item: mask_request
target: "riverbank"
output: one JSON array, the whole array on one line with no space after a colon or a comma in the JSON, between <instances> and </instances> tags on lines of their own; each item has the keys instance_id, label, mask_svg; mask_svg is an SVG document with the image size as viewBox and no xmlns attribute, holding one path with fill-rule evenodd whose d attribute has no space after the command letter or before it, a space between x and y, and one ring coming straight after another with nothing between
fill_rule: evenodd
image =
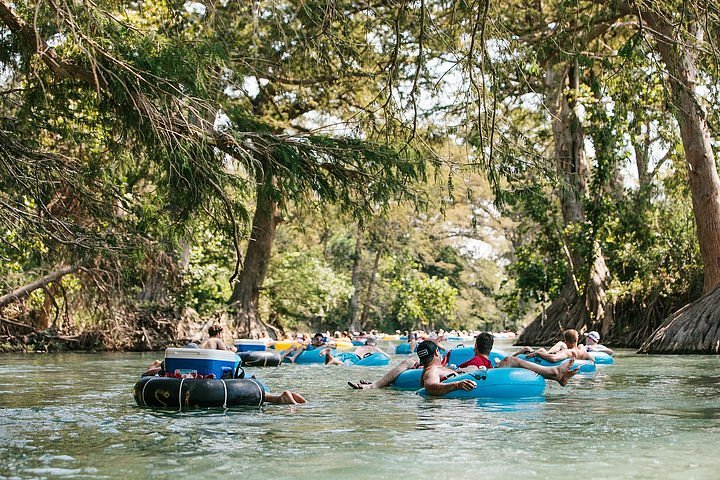
<instances>
[{"instance_id":1,"label":"riverbank","mask_svg":"<svg viewBox=\"0 0 720 480\"><path fill-rule=\"evenodd\" d=\"M125 352L162 350L168 347L182 345L191 340L194 334L214 320L204 319L191 309L186 309L181 312L169 307L154 306L136 309L120 308L91 325L81 324L71 324L61 327L39 328L26 319L16 319L0 318L0 353L22 352L109 351Z\"/></svg>"}]
</instances>

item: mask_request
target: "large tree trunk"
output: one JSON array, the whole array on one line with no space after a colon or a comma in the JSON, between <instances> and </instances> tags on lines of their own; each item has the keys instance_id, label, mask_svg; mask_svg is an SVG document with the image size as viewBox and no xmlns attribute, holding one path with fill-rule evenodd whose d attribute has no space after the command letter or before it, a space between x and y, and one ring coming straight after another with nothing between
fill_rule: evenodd
<instances>
[{"instance_id":1,"label":"large tree trunk","mask_svg":"<svg viewBox=\"0 0 720 480\"><path fill-rule=\"evenodd\" d=\"M360 275L360 268L362 252L362 232L358 229L356 240L355 250L353 258L352 273L351 277L353 288L353 293L350 299L348 317L349 315L349 329L351 332L361 330L358 313L359 311L359 302L361 290Z\"/></svg>"},{"instance_id":2,"label":"large tree trunk","mask_svg":"<svg viewBox=\"0 0 720 480\"><path fill-rule=\"evenodd\" d=\"M685 153L694 214L704 271L704 292L707 293L720 283L720 183L713 153L706 114L695 95L697 51L682 42L674 42L676 27L654 14L650 14L645 18L652 27L657 49L668 70L668 77L673 95L677 102L675 109ZM703 44L703 28L697 23L693 23L690 29L698 45Z\"/></svg>"},{"instance_id":3,"label":"large tree trunk","mask_svg":"<svg viewBox=\"0 0 720 480\"><path fill-rule=\"evenodd\" d=\"M720 354L720 285L714 290L692 303L682 308L668 318L642 345L639 350L640 353L707 354Z\"/></svg>"},{"instance_id":4,"label":"large tree trunk","mask_svg":"<svg viewBox=\"0 0 720 480\"><path fill-rule=\"evenodd\" d=\"M719 353L720 337L720 317L717 312L720 293L717 287L720 282L720 182L710 141L710 135L706 115L695 94L697 51L694 47L703 45L703 27L694 21L688 30L695 38L696 45L688 47L685 42L675 42L676 27L657 15L649 13L643 17L651 26L657 49L668 70L668 78L673 96L676 100L675 110L684 147L698 240L704 269L704 297L678 311L665 321L642 345L640 351L646 353Z\"/></svg>"},{"instance_id":5,"label":"large tree trunk","mask_svg":"<svg viewBox=\"0 0 720 480\"><path fill-rule=\"evenodd\" d=\"M610 329L612 318L607 315L605 291L609 281L609 272L599 247L595 244L593 260L586 277L577 278L586 268L586 260L570 238L563 238L568 262L568 276L560 294L547 309L527 326L517 340L517 344L549 344L561 338L563 330L571 327L582 331L584 327L599 324L605 332ZM550 64L547 70L546 83L546 103L550 109L555 147L556 167L563 181L559 191L564 226L585 222L583 199L587 189L587 166L584 149L584 131L575 110L574 96L579 84L579 72L562 64ZM582 296L578 290L581 281L584 286ZM567 78L569 89L564 88Z\"/></svg>"},{"instance_id":6,"label":"large tree trunk","mask_svg":"<svg viewBox=\"0 0 720 480\"><path fill-rule=\"evenodd\" d=\"M269 169L264 169L262 181L258 183L256 194L256 208L253 219L251 235L241 273L233 291L230 302L235 308L235 318L230 320L240 335L258 337L262 332L268 332L268 325L262 322L258 309L259 294L268 269L275 232L281 218L278 213L278 203L272 175Z\"/></svg>"}]
</instances>

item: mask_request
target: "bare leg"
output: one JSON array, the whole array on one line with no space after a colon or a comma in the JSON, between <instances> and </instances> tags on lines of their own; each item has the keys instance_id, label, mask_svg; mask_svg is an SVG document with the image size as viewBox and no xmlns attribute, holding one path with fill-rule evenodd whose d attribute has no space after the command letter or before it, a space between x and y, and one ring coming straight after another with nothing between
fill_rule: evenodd
<instances>
[{"instance_id":1,"label":"bare leg","mask_svg":"<svg viewBox=\"0 0 720 480\"><path fill-rule=\"evenodd\" d=\"M517 356L517 355L530 353L534 351L533 348L532 348L528 346L523 346L518 351L513 354L513 356Z\"/></svg>"},{"instance_id":2,"label":"bare leg","mask_svg":"<svg viewBox=\"0 0 720 480\"><path fill-rule=\"evenodd\" d=\"M159 360L155 360L149 365L147 369L142 375L143 376L153 376L159 373L162 369L162 362Z\"/></svg>"},{"instance_id":3,"label":"bare leg","mask_svg":"<svg viewBox=\"0 0 720 480\"><path fill-rule=\"evenodd\" d=\"M498 368L524 368L539 374L544 378L557 381L560 385L565 386L568 382L579 370L579 368L571 369L575 359L571 359L567 362L555 367L543 366L517 358L513 356L508 356L499 363Z\"/></svg>"},{"instance_id":4,"label":"bare leg","mask_svg":"<svg viewBox=\"0 0 720 480\"><path fill-rule=\"evenodd\" d=\"M283 353L282 360L287 360L291 362L292 363L294 363L297 358L304 350L304 348L298 348L297 346L293 345L292 347Z\"/></svg>"},{"instance_id":5,"label":"bare leg","mask_svg":"<svg viewBox=\"0 0 720 480\"><path fill-rule=\"evenodd\" d=\"M322 350L321 349L320 354L321 356L325 355L325 365L345 365L340 361L334 358L331 354L331 348L326 348Z\"/></svg>"},{"instance_id":6,"label":"bare leg","mask_svg":"<svg viewBox=\"0 0 720 480\"><path fill-rule=\"evenodd\" d=\"M347 382L353 389L377 389L387 387L393 383L401 373L414 367L415 361L411 359L407 359L391 369L380 379L372 383L365 383L361 382L357 383Z\"/></svg>"},{"instance_id":7,"label":"bare leg","mask_svg":"<svg viewBox=\"0 0 720 480\"><path fill-rule=\"evenodd\" d=\"M266 402L276 404L299 404L306 403L306 399L299 394L289 391L284 391L280 394L274 394L266 392L264 398Z\"/></svg>"}]
</instances>

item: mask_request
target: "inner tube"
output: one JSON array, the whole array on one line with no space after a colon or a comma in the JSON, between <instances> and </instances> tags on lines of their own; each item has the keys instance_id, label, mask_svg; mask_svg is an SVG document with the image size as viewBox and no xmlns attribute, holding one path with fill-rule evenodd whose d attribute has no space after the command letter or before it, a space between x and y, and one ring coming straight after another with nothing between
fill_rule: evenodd
<instances>
[{"instance_id":1,"label":"inner tube","mask_svg":"<svg viewBox=\"0 0 720 480\"><path fill-rule=\"evenodd\" d=\"M455 365L457 366L469 360L475 356L474 347L458 347L456 348L450 349L443 360L446 365ZM497 351L492 350L489 355L489 358L493 366L497 366L498 364L506 355Z\"/></svg>"},{"instance_id":2,"label":"inner tube","mask_svg":"<svg viewBox=\"0 0 720 480\"><path fill-rule=\"evenodd\" d=\"M264 390L261 384L253 379L227 379L229 380L162 377L143 377L134 385L134 397L137 405L157 408L185 410L201 408L207 408L243 406L261 406L264 400Z\"/></svg>"},{"instance_id":3,"label":"inner tube","mask_svg":"<svg viewBox=\"0 0 720 480\"><path fill-rule=\"evenodd\" d=\"M314 364L319 363L324 364L326 357L320 353L325 347L317 348L309 347L299 354L293 363L300 364ZM331 348L330 353L332 356L336 356L336 350L332 349Z\"/></svg>"},{"instance_id":4,"label":"inner tube","mask_svg":"<svg viewBox=\"0 0 720 480\"><path fill-rule=\"evenodd\" d=\"M476 387L470 391L455 390L440 397L445 398L520 398L539 397L543 396L545 388L545 379L538 374L522 368L495 368L485 371L480 370L467 374L461 375L447 379L442 383L450 383L465 379L470 379L476 383ZM428 396L426 389L422 388L417 393L422 396Z\"/></svg>"},{"instance_id":5,"label":"inner tube","mask_svg":"<svg viewBox=\"0 0 720 480\"><path fill-rule=\"evenodd\" d=\"M395 351L396 354L409 354L414 353L410 351L410 343L403 343L396 346ZM416 351L417 347L417 343L419 343L420 342L416 342L415 349Z\"/></svg>"},{"instance_id":6,"label":"inner tube","mask_svg":"<svg viewBox=\"0 0 720 480\"><path fill-rule=\"evenodd\" d=\"M392 388L400 390L416 390L420 388L420 382L423 370L422 368L417 368L413 369L410 369L403 372L398 376L390 386Z\"/></svg>"},{"instance_id":7,"label":"inner tube","mask_svg":"<svg viewBox=\"0 0 720 480\"><path fill-rule=\"evenodd\" d=\"M614 358L606 352L598 352L588 351L595 359L595 364L599 365L603 365L614 364Z\"/></svg>"},{"instance_id":8,"label":"inner tube","mask_svg":"<svg viewBox=\"0 0 720 480\"><path fill-rule=\"evenodd\" d=\"M279 352L270 350L266 351L253 351L239 352L238 354L242 361L242 365L253 367L274 367L279 366L282 362L282 358Z\"/></svg>"},{"instance_id":9,"label":"inner tube","mask_svg":"<svg viewBox=\"0 0 720 480\"><path fill-rule=\"evenodd\" d=\"M587 360L575 360L572 369L579 368L579 374L590 374L596 372L597 368L594 362ZM537 356L529 358L524 354L519 354L517 358L540 365L554 367L569 361L569 359L565 359L559 362L550 362Z\"/></svg>"},{"instance_id":10,"label":"inner tube","mask_svg":"<svg viewBox=\"0 0 720 480\"><path fill-rule=\"evenodd\" d=\"M357 354L350 352L343 352L334 357L341 361L346 365L365 366L383 366L388 365L390 361L390 357L387 355L379 352L375 352L365 356L361 359Z\"/></svg>"}]
</instances>

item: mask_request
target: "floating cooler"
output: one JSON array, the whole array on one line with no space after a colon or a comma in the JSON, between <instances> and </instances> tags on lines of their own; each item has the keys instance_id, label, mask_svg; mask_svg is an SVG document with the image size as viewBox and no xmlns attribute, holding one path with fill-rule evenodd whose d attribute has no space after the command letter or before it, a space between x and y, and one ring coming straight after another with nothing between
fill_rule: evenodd
<instances>
[{"instance_id":1,"label":"floating cooler","mask_svg":"<svg viewBox=\"0 0 720 480\"><path fill-rule=\"evenodd\" d=\"M217 379L222 378L224 373L229 372L232 377L237 362L237 357L234 352L225 350L185 348L167 348L165 354L165 371L171 374L177 370L180 374L196 373L202 375L207 375L214 374Z\"/></svg>"},{"instance_id":2,"label":"floating cooler","mask_svg":"<svg viewBox=\"0 0 720 480\"><path fill-rule=\"evenodd\" d=\"M240 339L235 341L235 345L238 352L257 351L265 351L267 347L266 348L266 344L263 340L247 339Z\"/></svg>"}]
</instances>

